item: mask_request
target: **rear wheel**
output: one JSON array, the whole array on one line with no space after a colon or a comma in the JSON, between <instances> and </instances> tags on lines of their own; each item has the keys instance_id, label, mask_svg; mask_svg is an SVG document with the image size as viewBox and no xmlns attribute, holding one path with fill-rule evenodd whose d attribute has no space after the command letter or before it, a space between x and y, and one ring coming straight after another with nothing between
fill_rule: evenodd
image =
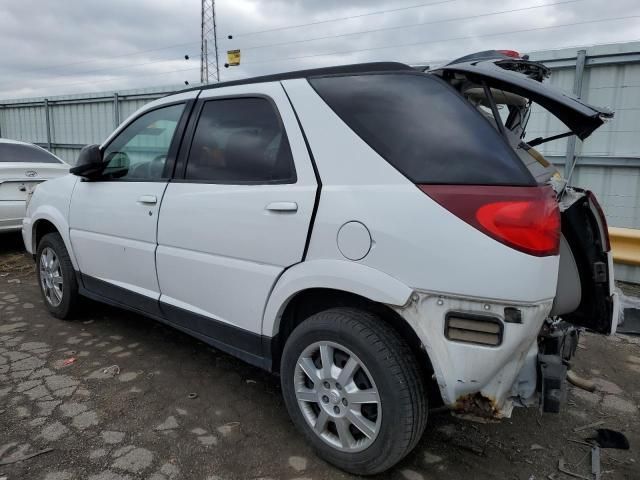
<instances>
[{"instance_id":1,"label":"rear wheel","mask_svg":"<svg viewBox=\"0 0 640 480\"><path fill-rule=\"evenodd\" d=\"M281 363L281 380L285 403L294 422L323 459L351 473L368 475L381 472L391 467L413 449L425 429L427 414L427 399L422 376L414 355L398 333L376 316L364 311L348 308L336 308L313 315L294 330L286 342Z\"/></svg>"},{"instance_id":2,"label":"rear wheel","mask_svg":"<svg viewBox=\"0 0 640 480\"><path fill-rule=\"evenodd\" d=\"M36 270L41 292L47 309L57 318L68 319L71 315L78 301L78 287L75 272L68 253L61 236L57 233L49 233L39 242L36 257Z\"/></svg>"}]
</instances>

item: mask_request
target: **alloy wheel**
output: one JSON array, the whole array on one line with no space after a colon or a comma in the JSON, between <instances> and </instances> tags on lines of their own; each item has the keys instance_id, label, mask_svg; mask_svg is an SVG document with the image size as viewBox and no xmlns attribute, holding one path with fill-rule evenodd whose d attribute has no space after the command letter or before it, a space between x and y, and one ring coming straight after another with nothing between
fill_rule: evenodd
<instances>
[{"instance_id":1,"label":"alloy wheel","mask_svg":"<svg viewBox=\"0 0 640 480\"><path fill-rule=\"evenodd\" d=\"M380 431L382 413L380 395L373 379L363 362L347 348L335 342L321 341L308 346L299 356L294 373L294 384L296 399L305 419L315 434L332 447L341 451L352 453L364 450L374 442Z\"/></svg>"},{"instance_id":2,"label":"alloy wheel","mask_svg":"<svg viewBox=\"0 0 640 480\"><path fill-rule=\"evenodd\" d=\"M61 267L58 257L53 249L49 247L45 247L41 253L39 265L39 270L41 287L46 300L51 306L56 307L62 302L64 285Z\"/></svg>"}]
</instances>

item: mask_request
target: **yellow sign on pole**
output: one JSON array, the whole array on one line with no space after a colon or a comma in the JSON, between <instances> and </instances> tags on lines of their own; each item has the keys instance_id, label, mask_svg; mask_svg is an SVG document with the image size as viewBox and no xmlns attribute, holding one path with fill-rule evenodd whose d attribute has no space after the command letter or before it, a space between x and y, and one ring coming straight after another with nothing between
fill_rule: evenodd
<instances>
[{"instance_id":1,"label":"yellow sign on pole","mask_svg":"<svg viewBox=\"0 0 640 480\"><path fill-rule=\"evenodd\" d=\"M227 51L227 62L229 66L236 66L240 65L240 63L241 53L239 49L235 50L231 50Z\"/></svg>"}]
</instances>

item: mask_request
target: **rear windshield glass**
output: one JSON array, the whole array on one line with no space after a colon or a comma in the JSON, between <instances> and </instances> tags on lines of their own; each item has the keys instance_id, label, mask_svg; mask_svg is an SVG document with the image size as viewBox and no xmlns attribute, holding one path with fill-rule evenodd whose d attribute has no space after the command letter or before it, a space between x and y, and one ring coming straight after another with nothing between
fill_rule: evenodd
<instances>
[{"instance_id":1,"label":"rear windshield glass","mask_svg":"<svg viewBox=\"0 0 640 480\"><path fill-rule=\"evenodd\" d=\"M490 123L448 85L431 75L394 73L312 78L308 81L340 118L358 135L379 154L414 183L431 184L524 185L535 185L535 181L509 146Z\"/></svg>"},{"instance_id":2,"label":"rear windshield glass","mask_svg":"<svg viewBox=\"0 0 640 480\"><path fill-rule=\"evenodd\" d=\"M60 164L62 162L48 152L36 146L22 144L6 143L0 143L0 163L14 162L25 163L51 163Z\"/></svg>"}]
</instances>

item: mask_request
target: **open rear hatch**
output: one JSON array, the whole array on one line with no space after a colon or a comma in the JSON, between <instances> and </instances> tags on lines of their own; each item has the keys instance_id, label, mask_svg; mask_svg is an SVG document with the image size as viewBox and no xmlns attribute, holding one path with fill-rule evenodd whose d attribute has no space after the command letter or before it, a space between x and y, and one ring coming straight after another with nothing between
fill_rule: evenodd
<instances>
[{"instance_id":1,"label":"open rear hatch","mask_svg":"<svg viewBox=\"0 0 640 480\"><path fill-rule=\"evenodd\" d=\"M613 112L608 109L592 106L585 103L573 96L569 95L525 74L520 72L526 66L536 63L518 59L502 59L496 60L474 61L450 64L432 71L450 83L454 80L456 75L461 75L470 81L481 85L485 83L491 88L508 92L518 95L534 103L538 104L556 117L566 125L572 133L582 140L586 139L589 135L603 124L605 119L613 117Z\"/></svg>"},{"instance_id":2,"label":"open rear hatch","mask_svg":"<svg viewBox=\"0 0 640 480\"><path fill-rule=\"evenodd\" d=\"M512 52L486 51L464 57L431 72L441 77L475 106L503 135L539 183L549 183L555 190L561 213L561 227L560 264L556 297L551 314L575 325L603 334L613 333L616 325L612 260L605 217L597 201L591 192L567 186L553 166L533 147L542 143L573 135L584 140L614 114L610 110L589 105L542 82L550 73L543 65L520 58ZM535 102L568 126L568 132L550 137L525 140L527 122L531 107Z\"/></svg>"}]
</instances>

